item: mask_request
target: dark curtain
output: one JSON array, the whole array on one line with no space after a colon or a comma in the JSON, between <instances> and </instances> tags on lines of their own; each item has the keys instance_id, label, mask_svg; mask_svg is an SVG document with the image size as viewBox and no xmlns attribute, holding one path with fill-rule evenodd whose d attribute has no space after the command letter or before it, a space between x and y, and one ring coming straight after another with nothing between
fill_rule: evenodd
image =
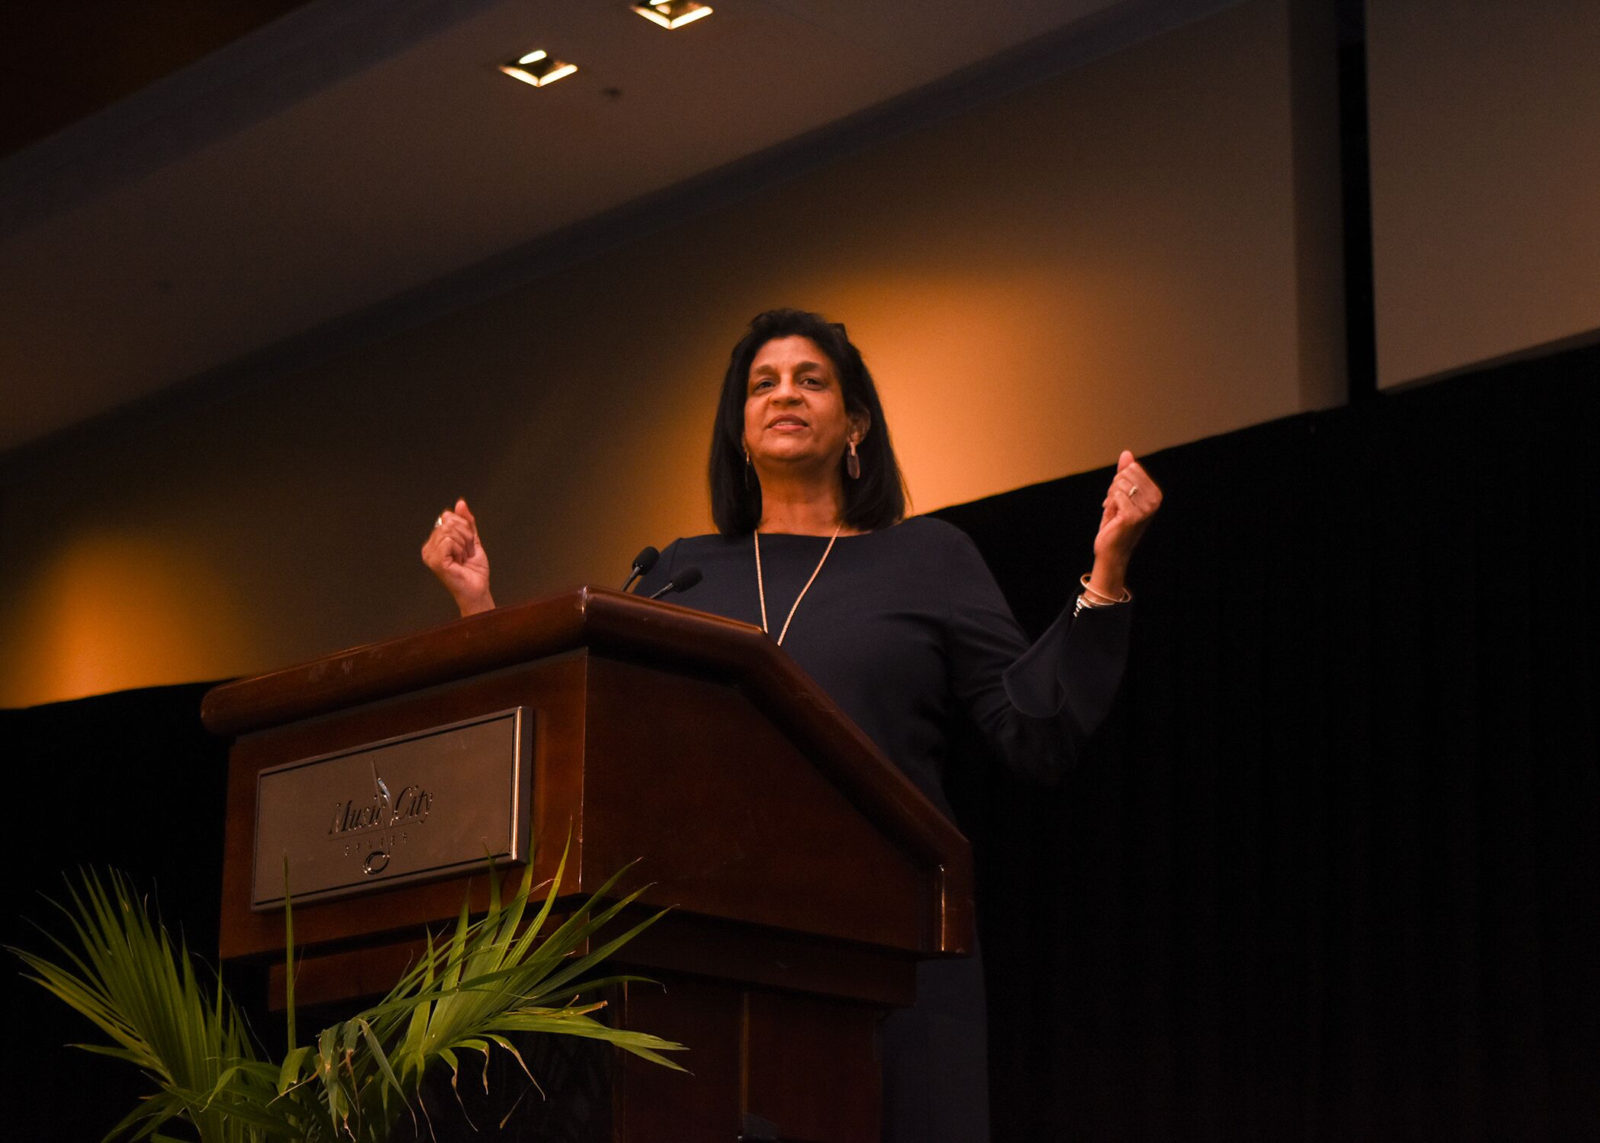
<instances>
[{"instance_id":1,"label":"dark curtain","mask_svg":"<svg viewBox=\"0 0 1600 1143\"><path fill-rule=\"evenodd\" d=\"M996 1139L1589 1139L1600 1133L1596 811L1600 809L1596 616L1600 351L1588 349L1253 428L1148 457L1169 498L1135 563L1135 642L1125 691L1082 765L1060 788L1042 793L990 772L962 776L962 817L979 853L981 919L990 974ZM1109 469L940 512L975 536L1026 626L1039 632L1077 588Z\"/></svg>"},{"instance_id":2,"label":"dark curtain","mask_svg":"<svg viewBox=\"0 0 1600 1143\"><path fill-rule=\"evenodd\" d=\"M1597 643L1595 608L1600 351L1586 350L1261 426L1148 457L1169 501L1137 558L1135 644L1123 696L1080 767L1060 788L1039 792L985 769L958 776L964 823L978 848L982 922L990 974L996 1139L1589 1139L1600 1126L1600 1007L1596 993ZM37 890L56 891L60 869L85 861L119 863L159 891L164 913L183 920L195 947L214 948L224 750L198 727L199 686L138 692L0 715L8 781L6 942L27 938L17 914L42 915ZM136 1084L113 1064L56 1046L85 1030L7 974L0 1078L9 1126L36 1140L97 1138L130 1104ZM975 536L1026 626L1041 631L1076 588L1108 472L1095 472L941 512Z\"/></svg>"},{"instance_id":3,"label":"dark curtain","mask_svg":"<svg viewBox=\"0 0 1600 1143\"><path fill-rule=\"evenodd\" d=\"M123 868L154 899L164 919L203 957L214 964L218 933L227 743L209 736L199 722L199 703L209 683L145 689L0 713L0 746L4 777L4 824L0 831L0 944L53 952L45 932L65 933L61 917L47 899L65 899L65 874L84 866ZM68 1042L104 1042L93 1025L20 976L20 961L0 955L0 1137L43 1143L81 1143L100 1139L150 1089L129 1065L67 1047Z\"/></svg>"}]
</instances>

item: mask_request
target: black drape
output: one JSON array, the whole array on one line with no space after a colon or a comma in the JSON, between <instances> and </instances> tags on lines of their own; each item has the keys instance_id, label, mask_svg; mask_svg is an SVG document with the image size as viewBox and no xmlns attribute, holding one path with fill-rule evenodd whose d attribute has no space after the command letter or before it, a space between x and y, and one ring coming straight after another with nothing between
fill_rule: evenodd
<instances>
[{"instance_id":1,"label":"black drape","mask_svg":"<svg viewBox=\"0 0 1600 1143\"><path fill-rule=\"evenodd\" d=\"M1146 460L1169 497L1135 564L1135 645L1124 694L1082 768L1044 796L991 773L963 780L963 819L980 850L980 913L989 956L996 1139L1507 1139L1590 1137L1600 1126L1596 811L1600 809L1596 612L1600 352L1590 348L1174 448ZM1027 626L1040 631L1075 587L1109 471L1041 485L940 513L972 533Z\"/></svg>"},{"instance_id":2,"label":"black drape","mask_svg":"<svg viewBox=\"0 0 1600 1143\"><path fill-rule=\"evenodd\" d=\"M209 735L199 723L199 703L209 683L136 690L0 714L0 740L4 761L3 825L0 834L0 943L40 952L54 951L40 925L59 935L68 931L47 899L65 900L67 883L63 875L84 866L123 868L155 901L163 917L202 957L215 964L220 906L226 743ZM0 968L0 1137L50 1143L98 1140L150 1089L129 1065L66 1047L67 1042L104 1042L92 1025L19 975L21 963L4 953Z\"/></svg>"},{"instance_id":3,"label":"black drape","mask_svg":"<svg viewBox=\"0 0 1600 1143\"><path fill-rule=\"evenodd\" d=\"M1040 792L983 769L958 777L963 819L979 850L981 914L990 979L996 1139L1522 1139L1590 1137L1600 1123L1600 1007L1596 995L1597 766L1597 574L1600 350L1588 349L1249 429L1148 457L1169 498L1137 559L1134 651L1122 698L1079 770L1057 789ZM214 938L223 751L198 728L199 686L138 692L0 716L9 762L6 940L18 939L16 913L59 884L57 869L111 859L160 889L164 911ZM1108 473L1098 471L941 512L977 539L1026 627L1041 631L1075 588ZM3 998L29 1007L7 1022L0 1077L11 1128L26 1107L56 1108L59 1119L22 1120L35 1140L93 1138L127 1109L130 1085L105 1086L112 1064L53 1048L83 1028L7 985Z\"/></svg>"}]
</instances>

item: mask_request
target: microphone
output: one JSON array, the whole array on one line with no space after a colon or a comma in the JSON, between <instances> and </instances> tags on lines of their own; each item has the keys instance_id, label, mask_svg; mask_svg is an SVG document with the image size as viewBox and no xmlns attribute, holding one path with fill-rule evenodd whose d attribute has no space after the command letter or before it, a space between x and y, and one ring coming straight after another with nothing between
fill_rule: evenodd
<instances>
[{"instance_id":1,"label":"microphone","mask_svg":"<svg viewBox=\"0 0 1600 1143\"><path fill-rule=\"evenodd\" d=\"M680 571L666 584L652 594L647 598L654 600L666 594L687 590L700 582L703 577L701 569L696 566L691 566Z\"/></svg>"},{"instance_id":2,"label":"microphone","mask_svg":"<svg viewBox=\"0 0 1600 1143\"><path fill-rule=\"evenodd\" d=\"M633 562L630 575L622 587L622 592L627 592L638 579L652 569L659 559L659 552L652 546L647 546L638 553Z\"/></svg>"}]
</instances>

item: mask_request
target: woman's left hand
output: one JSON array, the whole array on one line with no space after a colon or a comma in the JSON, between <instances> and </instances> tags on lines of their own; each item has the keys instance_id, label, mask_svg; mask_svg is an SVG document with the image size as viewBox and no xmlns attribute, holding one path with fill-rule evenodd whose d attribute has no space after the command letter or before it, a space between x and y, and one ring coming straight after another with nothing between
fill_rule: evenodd
<instances>
[{"instance_id":1,"label":"woman's left hand","mask_svg":"<svg viewBox=\"0 0 1600 1143\"><path fill-rule=\"evenodd\" d=\"M1094 542L1095 563L1090 575L1090 586L1094 593L1110 599L1122 598L1126 590L1125 575L1134 550L1153 516L1162 504L1162 491L1129 451L1125 450L1120 454L1116 472L1103 503L1102 519Z\"/></svg>"}]
</instances>

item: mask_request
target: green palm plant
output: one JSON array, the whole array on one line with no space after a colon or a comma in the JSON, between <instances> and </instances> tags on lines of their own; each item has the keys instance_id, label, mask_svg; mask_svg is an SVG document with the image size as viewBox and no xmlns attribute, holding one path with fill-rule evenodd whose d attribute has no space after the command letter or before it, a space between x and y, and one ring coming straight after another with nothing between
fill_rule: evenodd
<instances>
[{"instance_id":1,"label":"green palm plant","mask_svg":"<svg viewBox=\"0 0 1600 1143\"><path fill-rule=\"evenodd\" d=\"M604 902L625 869L573 909L550 934L541 936L553 913L566 861L565 855L538 910L530 919L531 867L508 900L491 872L489 913L472 922L465 903L448 939L429 938L418 960L383 999L299 1044L295 1025L292 911L288 913L288 1052L279 1062L270 1061L219 980L203 980L185 944L175 942L121 873L83 873L61 908L70 921L73 941L54 938L58 960L14 948L30 978L89 1019L111 1042L77 1046L129 1062L147 1074L156 1089L106 1136L175 1143L168 1126L182 1121L204 1143L266 1143L270 1141L382 1143L403 1115L414 1114L424 1076L442 1065L456 1084L462 1051L489 1055L496 1046L521 1060L509 1035L534 1031L602 1040L657 1064L677 1068L664 1054L683 1045L602 1024L593 1015L604 1003L579 999L632 977L587 975L661 915L656 913L602 944L599 934L641 891Z\"/></svg>"}]
</instances>

